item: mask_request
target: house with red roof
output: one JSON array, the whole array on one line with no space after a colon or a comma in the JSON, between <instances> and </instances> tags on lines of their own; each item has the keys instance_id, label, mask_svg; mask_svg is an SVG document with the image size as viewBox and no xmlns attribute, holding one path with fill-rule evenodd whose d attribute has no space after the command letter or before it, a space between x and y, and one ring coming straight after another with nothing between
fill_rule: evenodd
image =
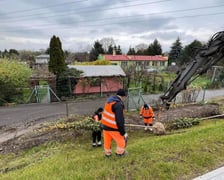
<instances>
[{"instance_id":1,"label":"house with red roof","mask_svg":"<svg viewBox=\"0 0 224 180\"><path fill-rule=\"evenodd\" d=\"M124 69L132 66L137 67L135 68L140 69L140 67L146 70L149 69L153 69L160 70L165 69L168 65L168 57L166 56L157 55L153 56L139 55L124 55L106 54L103 54L99 55L98 59L104 60L108 60L114 65L119 65Z\"/></svg>"}]
</instances>

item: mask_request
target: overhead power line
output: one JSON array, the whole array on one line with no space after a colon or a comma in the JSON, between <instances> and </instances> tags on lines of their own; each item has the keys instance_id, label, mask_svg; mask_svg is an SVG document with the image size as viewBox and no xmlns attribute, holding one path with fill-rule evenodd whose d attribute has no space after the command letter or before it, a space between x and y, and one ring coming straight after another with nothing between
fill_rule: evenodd
<instances>
[{"instance_id":1,"label":"overhead power line","mask_svg":"<svg viewBox=\"0 0 224 180\"><path fill-rule=\"evenodd\" d=\"M8 14L14 14L28 12L32 11L41 10L53 7L57 7L60 6L60 7L65 5L69 5L82 2L87 1L89 0L75 0L77 1L72 1L61 3L59 3L47 6L40 8L36 8L21 10L16 11L8 12Z\"/></svg>"},{"instance_id":2,"label":"overhead power line","mask_svg":"<svg viewBox=\"0 0 224 180\"><path fill-rule=\"evenodd\" d=\"M101 27L110 25L123 24L134 23L136 24L141 22L150 21L147 19L143 19L139 20L134 20L126 21L128 20L117 22L102 23L100 24L82 24L78 26L80 27ZM215 13L208 13L204 14L188 15L176 17L171 17L169 18L177 19L188 18L192 18L206 16L212 16L224 14L224 12L219 12ZM63 29L68 29L73 28L75 27L63 27Z\"/></svg>"},{"instance_id":3,"label":"overhead power line","mask_svg":"<svg viewBox=\"0 0 224 180\"><path fill-rule=\"evenodd\" d=\"M99 27L111 25L119 24L136 23L134 24L143 22L148 21L150 20L146 19L143 19L145 20L134 20L130 21L114 22L98 24L93 24L79 25L79 27ZM220 15L224 14L224 12L218 12L216 13L210 13L202 14L192 15L188 15L176 17L171 17L174 19L191 18L201 17L206 16L211 16ZM0 32L17 32L18 30L19 29L7 30L9 29L5 30L1 29ZM41 28L38 29L43 29L51 27L52 27L53 29L54 25L51 25L47 26L45 25ZM74 28L74 26L71 26L67 27L60 27L60 29L70 29ZM24 30L28 31L32 31L37 28L35 28L30 27L32 28L26 29ZM55 25L56 27L56 24Z\"/></svg>"},{"instance_id":4,"label":"overhead power line","mask_svg":"<svg viewBox=\"0 0 224 180\"><path fill-rule=\"evenodd\" d=\"M94 9L90 7L78 8L73 9L72 12L59 12L55 15L50 15L47 13L46 12L42 13L33 14L20 16L13 17L6 19L1 19L1 22L7 21L8 22L18 22L18 20L29 20L33 18L31 17L35 17L41 15L45 15L47 16L42 16L42 18L47 17L45 18L55 17L60 15L60 17L62 16L66 16L71 15L77 13L94 13L99 11L100 8L101 12L103 10L112 10L124 8L140 6L152 4L163 3L161 2L173 1L171 0L159 0L161 1L156 1L144 3L134 4L122 6L114 7L110 7L110 8L103 6L97 6L97 10L96 8Z\"/></svg>"},{"instance_id":5,"label":"overhead power line","mask_svg":"<svg viewBox=\"0 0 224 180\"><path fill-rule=\"evenodd\" d=\"M183 9L168 11L159 12L143 14L141 15L132 15L130 16L116 17L117 16L113 17L103 18L91 20L79 20L74 22L78 23L93 22L101 21L105 21L113 19L113 20L117 19L120 20L118 19L123 19L127 20L127 18L136 18L140 17L138 18L145 16L162 15L170 13L183 12L193 11L198 10L208 9L215 8L223 7L224 5L224 4L220 4L218 5L214 5L201 7L193 8ZM43 26L48 26L55 25L55 23L47 23L43 24L35 25L40 27ZM6 21L8 22L1 22L3 23L7 23L7 24L11 21ZM17 20L16 23L21 22ZM221 13L215 13L217 15ZM60 18L62 16L61 14ZM72 22L69 23L72 24ZM67 13L66 15L68 15ZM28 18L27 20L29 20ZM49 16L48 17L49 19Z\"/></svg>"},{"instance_id":6,"label":"overhead power line","mask_svg":"<svg viewBox=\"0 0 224 180\"><path fill-rule=\"evenodd\" d=\"M222 7L224 6L224 4L220 4L218 5L213 5L200 7L184 9L180 9L167 11L158 12L150 13L139 15L124 16L120 17L116 16L112 17L95 19L91 20L83 20L75 21L75 23L82 23L77 25L80 27L99 27L117 24L137 23L148 21L150 21L150 19L140 19L136 20L137 18L146 17L144 16L162 15L170 13L184 12L200 10L207 9ZM60 26L60 28L67 29L74 28L74 25L72 28L73 22L70 21L69 24L61 24L52 23L36 24L35 27L24 27L12 30L6 30L2 29L4 28L3 26L0 32L13 32L19 30L25 30L23 31L31 30L35 30L35 29L39 30L47 28L52 28L56 26ZM217 12L213 13L206 13L193 15L175 16L170 16L169 18L177 19L186 18L198 17L205 16L211 16L220 15L224 14L224 12ZM108 23L107 21L112 19L116 21L117 18L118 22L114 21ZM154 1L154 3L157 2L163 2L161 1ZM93 24L88 24L86 23L90 22ZM121 8L121 6L118 6L120 7L115 7L117 8ZM134 19L128 19L130 18L136 18ZM15 21L18 23L21 21ZM96 23L99 22L102 21L102 23ZM63 27L67 25L69 26L65 27ZM126 6L122 6L123 7L128 7ZM9 24L11 23L6 22Z\"/></svg>"},{"instance_id":7,"label":"overhead power line","mask_svg":"<svg viewBox=\"0 0 224 180\"><path fill-rule=\"evenodd\" d=\"M205 9L209 9L213 8L222 7L224 6L224 4L219 4L221 5L212 6L208 6L195 8L183 9L178 10L166 11L160 12L150 13L139 15L132 15L120 17L116 16L113 17L103 18L91 20L84 20L76 21L76 23L88 22L103 21L108 20L123 19L127 20L127 18L133 18L133 17L135 18L147 16L159 15L170 14L168 13L184 12L199 10Z\"/></svg>"},{"instance_id":8,"label":"overhead power line","mask_svg":"<svg viewBox=\"0 0 224 180\"><path fill-rule=\"evenodd\" d=\"M119 17L117 16L105 18L96 19L92 20L83 20L75 21L75 23L84 23L91 22L107 21L112 19L113 20L117 19L118 20L126 19L124 20L126 21L121 23L129 23L130 21L135 22L137 22L134 20L130 20L129 22L128 18L139 18L147 16L161 15L174 13L181 12L185 12L199 10L215 8L219 7L223 7L224 5L224 4L220 4L218 5L208 6L193 8L183 9L168 11L159 12L143 14L141 15L135 15ZM48 27L53 25L57 25L54 23L46 23L42 24L36 24L36 26L40 27L45 26L43 27ZM215 15L224 14L221 12L216 12L218 13L207 14L210 15ZM91 25L79 24L79 26L99 26L97 25ZM192 15L190 16L197 17L197 15L196 15ZM74 24L71 22L69 22L69 25ZM178 17L180 18L184 18L185 16L184 16ZM102 23L105 23L100 25L102 26L103 25L106 23L104 22ZM121 24L119 23L117 22L117 24ZM116 24L116 21L115 23L112 24ZM138 23L139 21L139 20L137 21ZM110 24L112 23L111 21ZM186 18L187 16L186 14ZM172 18L174 18L173 16ZM141 19L140 21L142 21ZM65 23L64 25L66 25ZM206 14L205 15L206 17Z\"/></svg>"}]
</instances>

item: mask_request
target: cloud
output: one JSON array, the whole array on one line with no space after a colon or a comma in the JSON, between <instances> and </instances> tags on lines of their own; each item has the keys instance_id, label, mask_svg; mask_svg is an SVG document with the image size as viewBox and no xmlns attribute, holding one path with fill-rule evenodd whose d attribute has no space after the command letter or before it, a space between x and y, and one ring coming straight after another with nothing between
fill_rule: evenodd
<instances>
[{"instance_id":1,"label":"cloud","mask_svg":"<svg viewBox=\"0 0 224 180\"><path fill-rule=\"evenodd\" d=\"M121 45L122 51L126 52L130 46L133 47L139 44L144 43L148 44L152 42L156 39L160 42L164 51L168 51L174 41L179 37L184 46L196 39L205 42L216 32L223 30L224 25L221 23L224 15L223 11L224 5L223 1L219 0L195 1L195 0L182 1L176 0L154 0L150 1L142 0L109 0L70 0L64 1L60 0L50 1L41 0L37 1L20 0L16 5L11 1L4 1L0 2L1 11L0 13L1 17L0 21L1 25L0 34L0 50L5 49L40 49L47 48L50 40L53 35L57 36L61 39L63 48L78 51L88 51L95 41L107 37L112 37L117 44Z\"/></svg>"}]
</instances>

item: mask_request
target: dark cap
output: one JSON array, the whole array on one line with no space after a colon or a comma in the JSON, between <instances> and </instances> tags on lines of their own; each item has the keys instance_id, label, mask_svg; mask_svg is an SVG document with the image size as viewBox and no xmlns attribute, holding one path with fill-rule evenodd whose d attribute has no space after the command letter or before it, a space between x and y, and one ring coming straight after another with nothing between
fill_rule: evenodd
<instances>
[{"instance_id":1,"label":"dark cap","mask_svg":"<svg viewBox=\"0 0 224 180\"><path fill-rule=\"evenodd\" d=\"M126 96L126 93L124 89L120 89L117 91L117 95L122 96Z\"/></svg>"},{"instance_id":2,"label":"dark cap","mask_svg":"<svg viewBox=\"0 0 224 180\"><path fill-rule=\"evenodd\" d=\"M103 112L103 108L102 107L98 108L97 112L98 111L99 112Z\"/></svg>"}]
</instances>

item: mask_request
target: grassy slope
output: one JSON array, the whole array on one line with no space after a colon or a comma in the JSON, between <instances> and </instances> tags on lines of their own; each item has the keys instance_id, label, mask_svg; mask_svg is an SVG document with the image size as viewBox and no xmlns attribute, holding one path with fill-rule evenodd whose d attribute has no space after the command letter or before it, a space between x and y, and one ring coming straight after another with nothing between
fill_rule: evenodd
<instances>
[{"instance_id":1,"label":"grassy slope","mask_svg":"<svg viewBox=\"0 0 224 180\"><path fill-rule=\"evenodd\" d=\"M13 155L1 158L0 167L11 168L21 166L20 168L14 170L7 173L0 174L0 179L60 179L148 179L189 179L214 168L224 164L224 121L218 121L214 120L212 121L202 122L199 126L188 129L182 130L173 134L162 136L156 136L142 131L134 132L130 132L130 135L127 149L129 153L127 157L120 158L113 156L108 159L103 156L103 148L91 148L90 132L84 134L84 136L70 142L62 143L49 143L45 146L34 148L18 156ZM115 148L115 144L113 144L113 151Z\"/></svg>"}]
</instances>

